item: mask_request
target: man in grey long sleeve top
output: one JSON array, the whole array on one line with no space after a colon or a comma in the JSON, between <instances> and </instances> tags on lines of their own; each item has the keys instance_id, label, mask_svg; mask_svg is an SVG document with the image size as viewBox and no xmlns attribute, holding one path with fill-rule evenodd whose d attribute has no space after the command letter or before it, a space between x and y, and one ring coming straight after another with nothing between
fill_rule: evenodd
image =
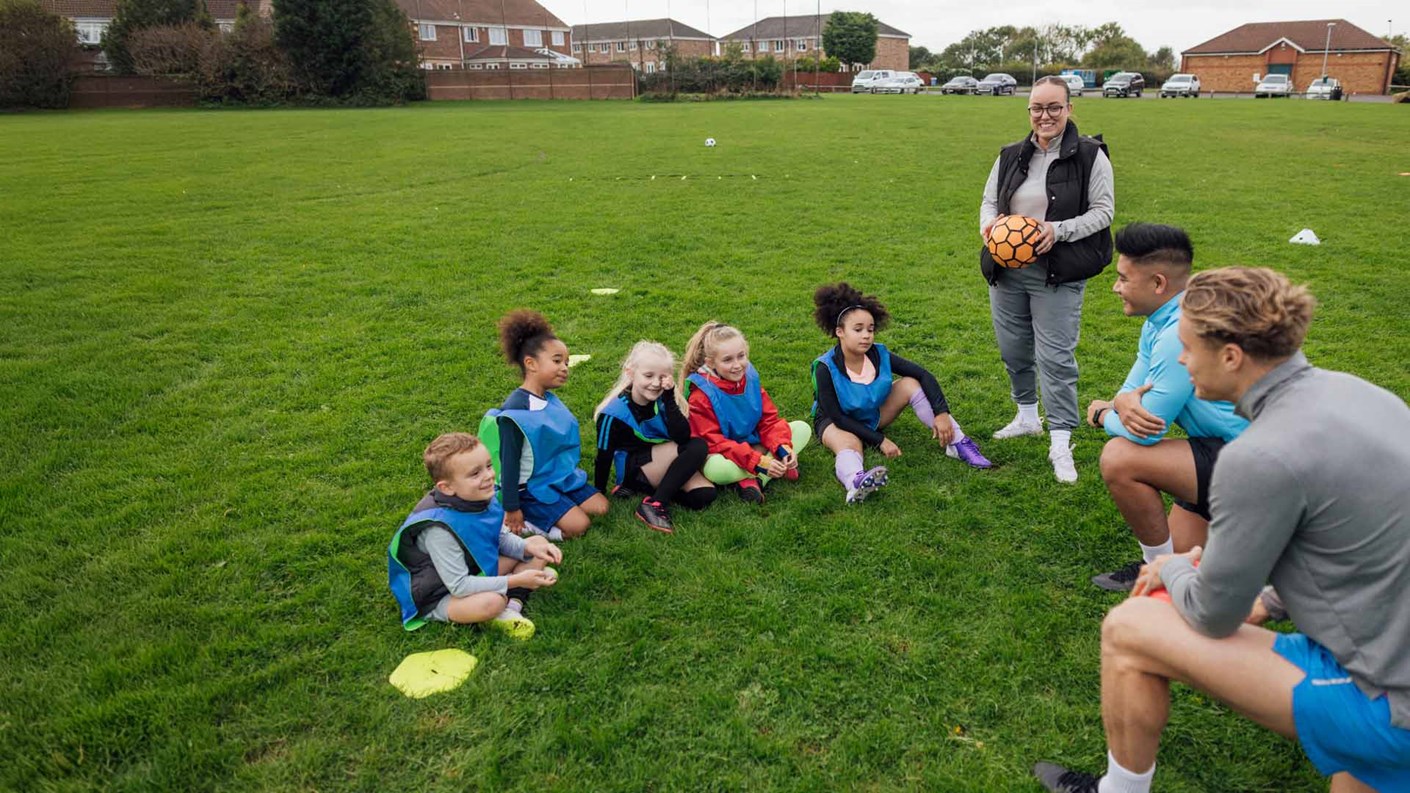
<instances>
[{"instance_id":1,"label":"man in grey long sleeve top","mask_svg":"<svg viewBox=\"0 0 1410 793\"><path fill-rule=\"evenodd\" d=\"M1179 330L1185 363L1200 399L1231 399L1251 426L1224 449L1213 475L1208 549L1159 558L1144 569L1129 600L1110 613L1103 627L1102 706L1109 750L1107 774L1100 778L1041 762L1034 772L1053 791L1148 792L1158 743L1169 709L1168 682L1178 681L1207 692L1264 726L1297 741L1319 772L1333 777L1333 791L1410 791L1410 480L1410 408L1396 395L1350 375L1313 368L1299 350L1315 304L1309 294L1272 270L1231 268L1200 273L1187 286ZM1272 582L1301 633L1278 634L1243 624L1265 581ZM1174 607L1139 596L1164 586Z\"/></svg>"}]
</instances>

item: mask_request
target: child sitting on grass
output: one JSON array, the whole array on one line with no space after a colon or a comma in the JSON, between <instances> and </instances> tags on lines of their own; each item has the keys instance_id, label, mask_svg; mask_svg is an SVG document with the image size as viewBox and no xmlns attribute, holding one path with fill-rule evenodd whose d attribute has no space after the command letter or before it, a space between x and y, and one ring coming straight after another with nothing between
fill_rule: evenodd
<instances>
[{"instance_id":1,"label":"child sitting on grass","mask_svg":"<svg viewBox=\"0 0 1410 793\"><path fill-rule=\"evenodd\" d=\"M936 378L925 368L890 352L884 345L875 342L875 333L886 326L890 315L879 300L844 283L819 287L814 295L816 325L829 337L836 339L835 346L817 358L812 365L815 428L822 444L836 455L835 473L846 492L846 503L858 503L888 482L887 467L864 468L863 446L878 447L886 458L899 457L900 448L882 433L908 405L950 456L981 470L992 466L972 439L966 436L949 412L949 406Z\"/></svg>"},{"instance_id":2,"label":"child sitting on grass","mask_svg":"<svg viewBox=\"0 0 1410 793\"><path fill-rule=\"evenodd\" d=\"M811 428L803 421L787 422L780 416L750 361L748 344L740 330L713 320L702 325L688 343L681 371L686 387L686 407L693 436L704 438L710 453L702 470L706 478L717 484L735 484L742 500L753 503L763 503L762 485L775 478L798 479L798 454L811 437Z\"/></svg>"},{"instance_id":3,"label":"child sitting on grass","mask_svg":"<svg viewBox=\"0 0 1410 793\"><path fill-rule=\"evenodd\" d=\"M691 509L703 509L716 499L717 489L699 472L708 455L705 440L691 437L690 425L675 401L674 356L663 344L641 340L634 345L621 366L621 375L596 410L597 441L594 486L607 493L609 471L617 469L611 493L634 492L644 496L634 514L652 530L674 533L667 505L677 503Z\"/></svg>"},{"instance_id":4,"label":"child sitting on grass","mask_svg":"<svg viewBox=\"0 0 1410 793\"><path fill-rule=\"evenodd\" d=\"M578 421L552 390L565 384L569 372L567 347L555 334L547 319L537 312L517 309L504 317L499 324L501 345L509 363L519 368L524 380L499 408L488 411L480 426L480 435L491 447L491 455L500 480L500 498L506 513L505 524L512 533L544 533L554 540L583 536L588 529L592 518L605 515L610 507L605 497L587 482L587 474L580 468L581 446Z\"/></svg>"},{"instance_id":5,"label":"child sitting on grass","mask_svg":"<svg viewBox=\"0 0 1410 793\"><path fill-rule=\"evenodd\" d=\"M420 628L427 620L465 624L486 624L520 640L533 636L535 625L521 614L530 591L556 582L558 573L545 565L562 561L561 551L542 537L521 538L503 531L504 511L495 498L495 478L488 450L473 434L451 433L438 436L426 449L422 458L434 485L394 535L388 547L389 585L399 604L405 630Z\"/></svg>"}]
</instances>

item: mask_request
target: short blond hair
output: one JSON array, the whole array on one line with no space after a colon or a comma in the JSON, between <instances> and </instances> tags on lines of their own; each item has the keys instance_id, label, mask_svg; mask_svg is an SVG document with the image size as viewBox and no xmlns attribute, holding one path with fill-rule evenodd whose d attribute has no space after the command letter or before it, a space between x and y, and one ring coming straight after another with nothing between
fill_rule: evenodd
<instances>
[{"instance_id":1,"label":"short blond hair","mask_svg":"<svg viewBox=\"0 0 1410 793\"><path fill-rule=\"evenodd\" d=\"M1198 273L1188 282L1182 301L1182 312L1197 336L1217 344L1234 344L1252 357L1264 360L1286 358L1301 348L1317 302L1305 286L1293 284L1286 276L1268 268L1227 267Z\"/></svg>"},{"instance_id":2,"label":"short blond hair","mask_svg":"<svg viewBox=\"0 0 1410 793\"><path fill-rule=\"evenodd\" d=\"M434 439L426 448L423 454L423 461L427 471L433 481L438 482L450 475L448 462L451 457L477 448L481 443L477 437L469 433L457 432L443 434Z\"/></svg>"}]
</instances>

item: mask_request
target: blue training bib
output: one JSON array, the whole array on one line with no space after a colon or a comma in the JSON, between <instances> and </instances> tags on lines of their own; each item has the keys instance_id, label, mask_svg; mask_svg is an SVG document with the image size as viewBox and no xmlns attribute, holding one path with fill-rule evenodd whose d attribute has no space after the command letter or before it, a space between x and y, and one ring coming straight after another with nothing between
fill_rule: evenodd
<instances>
[{"instance_id":1,"label":"blue training bib","mask_svg":"<svg viewBox=\"0 0 1410 793\"><path fill-rule=\"evenodd\" d=\"M515 409L511 410L492 409L486 413L486 421L481 422L481 433L484 437L487 424L493 425L497 434L497 421L489 421L503 416L513 421L523 434L532 451L533 466L525 485L530 496L543 503L552 503L562 495L572 492L587 483L587 474L579 468L581 455L579 423L563 402L551 392L547 392L545 397L547 404L542 410ZM498 441L496 436L492 451L492 458L499 475ZM501 482L500 487L517 487L518 483Z\"/></svg>"},{"instance_id":2,"label":"blue training bib","mask_svg":"<svg viewBox=\"0 0 1410 793\"><path fill-rule=\"evenodd\" d=\"M820 364L828 369L839 404L844 414L873 430L879 428L880 408L890 394L893 385L890 353L883 344L875 344L879 360L876 377L871 383L865 385L854 382L847 373L837 366L834 356L836 347L818 357L813 364L813 380L815 400L817 395L816 369Z\"/></svg>"},{"instance_id":3,"label":"blue training bib","mask_svg":"<svg viewBox=\"0 0 1410 793\"><path fill-rule=\"evenodd\" d=\"M402 622L406 630L413 630L425 624L412 593L412 573L400 559L403 542L414 542L413 538L405 536L408 529L430 523L439 523L447 526L460 541L483 575L498 575L499 537L502 530L504 511L497 499L492 499L485 511L476 513L465 512L441 506L412 513L395 533L388 546L388 564L389 586L400 607Z\"/></svg>"},{"instance_id":4,"label":"blue training bib","mask_svg":"<svg viewBox=\"0 0 1410 793\"><path fill-rule=\"evenodd\" d=\"M758 428L763 416L762 392L759 375L751 363L747 368L744 391L738 395L728 394L700 373L691 373L687 378L689 382L704 392L709 400L721 427L722 434L731 440L744 443L760 443Z\"/></svg>"}]
</instances>

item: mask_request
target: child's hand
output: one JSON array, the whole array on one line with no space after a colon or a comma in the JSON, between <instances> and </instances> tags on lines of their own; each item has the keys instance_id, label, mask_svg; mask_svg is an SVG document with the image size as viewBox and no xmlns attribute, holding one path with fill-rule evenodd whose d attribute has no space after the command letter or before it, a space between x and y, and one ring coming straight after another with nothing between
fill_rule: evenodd
<instances>
[{"instance_id":1,"label":"child's hand","mask_svg":"<svg viewBox=\"0 0 1410 793\"><path fill-rule=\"evenodd\" d=\"M787 470L796 470L799 465L797 457L789 447L782 445L779 449L780 454L779 458L785 465Z\"/></svg>"},{"instance_id":2,"label":"child's hand","mask_svg":"<svg viewBox=\"0 0 1410 793\"><path fill-rule=\"evenodd\" d=\"M668 374L663 376L661 386L663 390L673 390L676 386L674 379L671 375Z\"/></svg>"},{"instance_id":3,"label":"child's hand","mask_svg":"<svg viewBox=\"0 0 1410 793\"><path fill-rule=\"evenodd\" d=\"M882 441L879 448L885 457L894 459L902 454L900 449L891 439L887 438Z\"/></svg>"},{"instance_id":4,"label":"child's hand","mask_svg":"<svg viewBox=\"0 0 1410 793\"><path fill-rule=\"evenodd\" d=\"M765 475L771 478L781 478L786 474L788 467L785 463L771 457L766 457L761 459L761 464L765 469Z\"/></svg>"},{"instance_id":5,"label":"child's hand","mask_svg":"<svg viewBox=\"0 0 1410 793\"><path fill-rule=\"evenodd\" d=\"M521 535L524 530L524 520L522 510L514 510L512 511L506 511L504 517L504 528L514 534Z\"/></svg>"},{"instance_id":6,"label":"child's hand","mask_svg":"<svg viewBox=\"0 0 1410 793\"><path fill-rule=\"evenodd\" d=\"M933 431L933 437L940 442L942 446L948 447L953 442L955 429L955 425L951 416L947 413L942 413L935 416Z\"/></svg>"},{"instance_id":7,"label":"child's hand","mask_svg":"<svg viewBox=\"0 0 1410 793\"><path fill-rule=\"evenodd\" d=\"M522 588L532 590L552 585L556 582L556 578L553 574L543 570L535 569L530 569L513 573L506 578L509 589Z\"/></svg>"},{"instance_id":8,"label":"child's hand","mask_svg":"<svg viewBox=\"0 0 1410 793\"><path fill-rule=\"evenodd\" d=\"M541 559L549 563L560 563L562 559L561 549L554 545L542 536L534 536L527 539L525 543L525 553L531 558Z\"/></svg>"}]
</instances>

